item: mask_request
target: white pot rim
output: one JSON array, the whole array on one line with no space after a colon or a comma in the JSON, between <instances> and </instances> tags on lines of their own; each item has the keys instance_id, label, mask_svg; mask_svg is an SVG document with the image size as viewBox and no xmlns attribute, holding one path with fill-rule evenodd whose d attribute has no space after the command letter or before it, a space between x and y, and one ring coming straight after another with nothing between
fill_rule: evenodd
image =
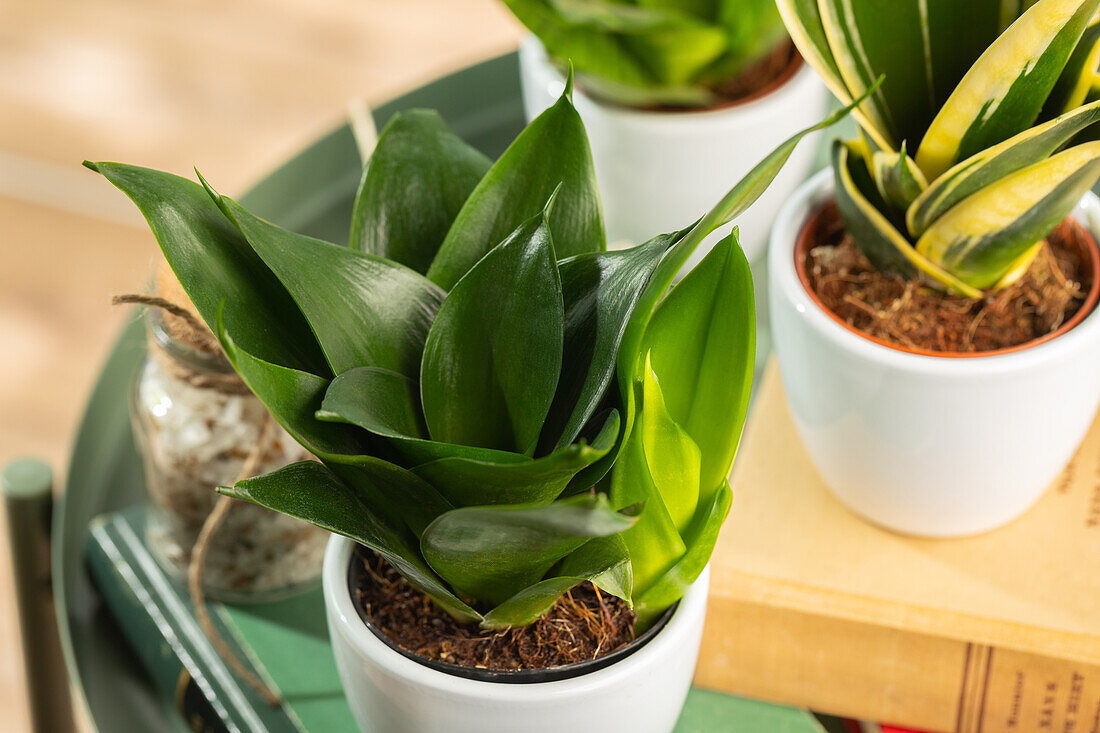
<instances>
[{"instance_id":1,"label":"white pot rim","mask_svg":"<svg viewBox=\"0 0 1100 733\"><path fill-rule=\"evenodd\" d=\"M1048 341L1015 351L962 358L911 353L876 343L837 323L806 291L797 275L793 252L800 231L815 209L833 196L834 182L831 168L826 168L808 179L784 205L777 217L770 240L768 266L776 296L787 298L810 324L836 346L868 360L889 367L923 374L971 377L1028 369L1037 364L1071 357L1085 341L1097 342L1100 338L1100 304L1072 329ZM1089 191L1083 198L1073 213L1095 236L1100 219L1100 198Z\"/></svg>"},{"instance_id":2,"label":"white pot rim","mask_svg":"<svg viewBox=\"0 0 1100 733\"><path fill-rule=\"evenodd\" d=\"M747 126L774 122L775 108L783 97L807 95L807 88L817 84L817 73L803 60L800 67L785 81L761 96L749 100L715 108L643 109L611 104L589 94L580 86L575 87L574 93L600 109L607 117L617 118L626 123L632 122L658 128L668 128L671 134L682 134L681 125L686 122L699 124L720 126L728 124L729 117L742 118ZM560 79L561 87L557 94L564 90L565 80L550 59L541 41L532 33L526 33L520 44L520 53L533 55L537 61L553 70L556 78Z\"/></svg>"},{"instance_id":3,"label":"white pot rim","mask_svg":"<svg viewBox=\"0 0 1100 733\"><path fill-rule=\"evenodd\" d=\"M664 627L644 645L626 657L606 667L571 678L551 681L523 683L484 681L461 677L437 670L415 661L394 650L374 634L362 620L352 602L348 581L348 569L356 543L344 537L333 535L327 546L322 571L325 602L330 606L330 617L336 620L332 632L342 634L350 645L395 675L423 688L451 695L456 694L519 705L547 700L549 696L565 696L584 692L592 688L621 684L645 669L650 657L658 656L664 647L677 646L691 631L692 618L699 618L699 606L705 606L710 569L709 564L695 583L689 587L679 605Z\"/></svg>"}]
</instances>

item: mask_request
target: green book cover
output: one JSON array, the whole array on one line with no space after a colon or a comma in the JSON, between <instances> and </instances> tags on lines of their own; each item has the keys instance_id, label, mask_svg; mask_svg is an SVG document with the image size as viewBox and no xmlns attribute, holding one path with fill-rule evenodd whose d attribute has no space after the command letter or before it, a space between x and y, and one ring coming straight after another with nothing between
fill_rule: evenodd
<instances>
[{"instance_id":1,"label":"green book cover","mask_svg":"<svg viewBox=\"0 0 1100 733\"><path fill-rule=\"evenodd\" d=\"M205 733L354 733L358 732L342 690L329 642L320 587L286 600L260 604L234 605L211 602L210 610L223 636L269 685L278 691L284 702L278 709L268 705L226 666L199 628L185 588L164 572L145 547L143 512L139 507L97 518L90 527L85 555L94 580L112 614L157 688L173 699L185 727ZM696 688L691 691L675 733L824 733L824 727L807 711L759 702Z\"/></svg>"}]
</instances>

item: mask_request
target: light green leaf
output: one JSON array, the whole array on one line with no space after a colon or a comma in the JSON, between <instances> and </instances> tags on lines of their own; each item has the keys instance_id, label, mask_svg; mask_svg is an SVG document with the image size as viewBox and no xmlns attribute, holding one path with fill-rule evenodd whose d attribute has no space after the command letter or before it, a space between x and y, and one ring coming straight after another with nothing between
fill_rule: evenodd
<instances>
[{"instance_id":1,"label":"light green leaf","mask_svg":"<svg viewBox=\"0 0 1100 733\"><path fill-rule=\"evenodd\" d=\"M720 28L699 23L684 23L679 26L665 29L661 32L626 36L623 41L643 62L660 84L675 86L689 84L705 69L719 59L728 48L726 33Z\"/></svg>"},{"instance_id":2,"label":"light green leaf","mask_svg":"<svg viewBox=\"0 0 1100 733\"><path fill-rule=\"evenodd\" d=\"M506 5L527 28L538 37L551 57L562 63L569 62L575 67L579 76L585 73L595 79L607 80L622 86L640 88L653 84L654 80L642 63L622 42L621 38L594 27L568 23L548 0L504 0Z\"/></svg>"},{"instance_id":3,"label":"light green leaf","mask_svg":"<svg viewBox=\"0 0 1100 733\"><path fill-rule=\"evenodd\" d=\"M907 211L906 219L909 231L913 236L920 236L935 221L962 200L1014 172L1045 159L1083 130L1100 121L1100 102L1094 102L1078 108L1058 118L1032 128L958 163L938 178L915 200Z\"/></svg>"},{"instance_id":4,"label":"light green leaf","mask_svg":"<svg viewBox=\"0 0 1100 733\"><path fill-rule=\"evenodd\" d=\"M736 230L713 247L703 261L673 288L655 312L642 344L652 360L652 368L659 382L669 417L690 436L700 452L700 474L693 488L701 493L697 503L708 505L711 491L727 477L736 453L751 393L755 361L755 305L751 270L737 242ZM658 470L650 463L658 486L666 496Z\"/></svg>"},{"instance_id":5,"label":"light green leaf","mask_svg":"<svg viewBox=\"0 0 1100 733\"><path fill-rule=\"evenodd\" d=\"M350 247L395 261L421 273L426 272L465 201L491 166L491 161L452 132L436 111L416 109L399 112L387 123L364 170L351 221Z\"/></svg>"},{"instance_id":6,"label":"light green leaf","mask_svg":"<svg viewBox=\"0 0 1100 733\"><path fill-rule=\"evenodd\" d=\"M658 380L647 357L646 369L643 381L643 395L640 414L637 425L650 475L673 524L682 535L694 517L699 499L701 456L699 447L670 415ZM670 382L686 374L681 372L668 372Z\"/></svg>"},{"instance_id":7,"label":"light green leaf","mask_svg":"<svg viewBox=\"0 0 1100 733\"><path fill-rule=\"evenodd\" d=\"M336 476L320 463L308 461L289 465L269 474L237 482L233 487L220 487L218 492L292 516L351 539L381 555L413 586L427 595L460 622L478 621L482 616L454 595L425 563L416 549L399 529L395 529L379 516Z\"/></svg>"},{"instance_id":8,"label":"light green leaf","mask_svg":"<svg viewBox=\"0 0 1100 733\"><path fill-rule=\"evenodd\" d=\"M917 242L917 251L947 269L973 288L987 288L995 285L1026 251L1051 231L1073 208L1100 176L1100 142L1092 142L1073 147L1014 173L982 189L959 203L930 226Z\"/></svg>"},{"instance_id":9,"label":"light green leaf","mask_svg":"<svg viewBox=\"0 0 1100 733\"><path fill-rule=\"evenodd\" d=\"M647 285L629 320L621 342L617 364L618 379L626 412L627 431L629 432L633 418L634 385L643 353L640 348L643 336L655 309L692 253L709 234L747 210L763 193L775 178L801 139L812 132L829 127L844 118L862 98L828 116L819 123L797 132L770 153L731 189L720 202L686 232L676 233L676 242L661 261Z\"/></svg>"},{"instance_id":10,"label":"light green leaf","mask_svg":"<svg viewBox=\"0 0 1100 733\"><path fill-rule=\"evenodd\" d=\"M934 118L917 151L916 162L929 180L933 180L957 162L1018 134L1032 125L1066 64L1086 25L1098 6L1098 0L1039 0L989 46L962 79Z\"/></svg>"},{"instance_id":11,"label":"light green leaf","mask_svg":"<svg viewBox=\"0 0 1100 733\"><path fill-rule=\"evenodd\" d=\"M726 0L717 3L716 19L727 35L727 49L723 57L706 69L699 81L717 85L739 75L748 65L761 60L787 41L788 35L773 0ZM712 7L705 12L714 12Z\"/></svg>"},{"instance_id":12,"label":"light green leaf","mask_svg":"<svg viewBox=\"0 0 1100 733\"><path fill-rule=\"evenodd\" d=\"M448 290L487 253L526 221L540 212L555 190L557 202L549 216L549 226L559 258L606 249L603 220L588 141L583 125L569 98L572 89L568 88L561 98L528 125L485 176L465 203L428 271L428 278Z\"/></svg>"},{"instance_id":13,"label":"light green leaf","mask_svg":"<svg viewBox=\"0 0 1100 733\"><path fill-rule=\"evenodd\" d=\"M567 24L588 26L601 32L629 34L651 33L696 22L691 16L666 7L649 7L610 0L549 0L549 4L560 16Z\"/></svg>"},{"instance_id":14,"label":"light green leaf","mask_svg":"<svg viewBox=\"0 0 1100 733\"><path fill-rule=\"evenodd\" d=\"M521 626L531 623L549 611L561 596L585 580L590 581L600 590L630 602L632 583L631 566L625 544L619 537L614 535L590 540L563 560L557 576L540 581L526 588L485 614L481 627L490 629Z\"/></svg>"},{"instance_id":15,"label":"light green leaf","mask_svg":"<svg viewBox=\"0 0 1100 733\"><path fill-rule=\"evenodd\" d=\"M554 564L583 545L589 539L617 534L633 525L634 519L611 510L603 496L579 496L539 506L522 505L460 508L442 515L426 529L421 539L421 549L430 566L460 592L497 606L542 578Z\"/></svg>"},{"instance_id":16,"label":"light green leaf","mask_svg":"<svg viewBox=\"0 0 1100 733\"><path fill-rule=\"evenodd\" d=\"M331 375L320 349L299 309L280 282L250 247L231 221L217 207L199 184L167 173L123 164L85 162L86 166L100 173L133 200L145 217L167 260L203 319L215 334L218 309L223 300L231 304L225 318L240 336L242 345L262 358L319 375Z\"/></svg>"},{"instance_id":17,"label":"light green leaf","mask_svg":"<svg viewBox=\"0 0 1100 733\"><path fill-rule=\"evenodd\" d=\"M686 547L671 517L655 484L644 451L641 430L636 423L611 471L610 498L613 507L623 508L641 503L642 509L636 524L621 536L628 546L633 572L635 596L646 589L678 561L686 551Z\"/></svg>"},{"instance_id":18,"label":"light green leaf","mask_svg":"<svg viewBox=\"0 0 1100 733\"><path fill-rule=\"evenodd\" d=\"M723 481L712 494L712 498L696 527L687 537L687 549L679 561L664 573L661 577L642 592L635 594L635 610L638 617L637 628L643 629L674 603L681 598L688 587L696 581L710 559L721 527L729 511L732 500L732 491L727 481Z\"/></svg>"},{"instance_id":19,"label":"light green leaf","mask_svg":"<svg viewBox=\"0 0 1100 733\"><path fill-rule=\"evenodd\" d=\"M420 375L421 397L429 434L436 441L532 454L555 392L561 367L563 343L563 310L561 286L545 212L523 223L515 232L483 258L454 287L437 314L427 338Z\"/></svg>"},{"instance_id":20,"label":"light green leaf","mask_svg":"<svg viewBox=\"0 0 1100 733\"><path fill-rule=\"evenodd\" d=\"M362 366L378 366L416 379L425 339L434 316L445 295L442 290L415 271L385 259L287 231L253 215L231 199L221 197L222 202L252 247L277 276L297 303L317 338L334 373Z\"/></svg>"}]
</instances>

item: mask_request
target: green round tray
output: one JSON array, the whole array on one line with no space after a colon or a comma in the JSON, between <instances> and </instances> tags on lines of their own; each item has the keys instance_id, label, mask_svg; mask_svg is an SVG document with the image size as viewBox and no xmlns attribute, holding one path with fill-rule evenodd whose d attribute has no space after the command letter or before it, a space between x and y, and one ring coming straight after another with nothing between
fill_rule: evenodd
<instances>
[{"instance_id":1,"label":"green round tray","mask_svg":"<svg viewBox=\"0 0 1100 733\"><path fill-rule=\"evenodd\" d=\"M128 401L130 383L144 355L144 333L137 319L125 328L105 365L87 405L72 454L64 498L57 505L53 523L54 596L62 644L73 687L97 729L110 732L189 730L168 700L156 693L119 631L92 584L82 558L88 524L94 516L140 502L144 492L141 469L131 436ZM348 126L338 127L257 184L241 200L250 210L285 227L331 241L346 242L354 195L361 175L360 157ZM400 97L377 109L374 114L379 129L396 111L416 107L435 108L459 135L495 159L524 126L516 54L508 54L450 75Z\"/></svg>"}]
</instances>

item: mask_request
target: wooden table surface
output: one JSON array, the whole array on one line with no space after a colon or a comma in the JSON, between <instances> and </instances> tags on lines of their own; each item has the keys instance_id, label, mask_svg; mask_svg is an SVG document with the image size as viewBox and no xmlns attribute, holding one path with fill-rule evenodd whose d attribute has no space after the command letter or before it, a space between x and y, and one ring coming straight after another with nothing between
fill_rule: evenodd
<instances>
[{"instance_id":1,"label":"wooden table surface","mask_svg":"<svg viewBox=\"0 0 1100 733\"><path fill-rule=\"evenodd\" d=\"M360 97L375 104L440 75L514 48L522 30L498 0L358 0L4 0L0 5L0 344L0 465L19 455L38 455L52 463L60 486L73 434L91 383L126 313L110 308L110 295L143 289L158 257L153 240L129 202L102 179L79 166L83 159L126 161L188 175L196 165L218 189L234 195L343 116L349 102ZM6 538L0 540L0 715L5 731L29 731Z\"/></svg>"}]
</instances>

